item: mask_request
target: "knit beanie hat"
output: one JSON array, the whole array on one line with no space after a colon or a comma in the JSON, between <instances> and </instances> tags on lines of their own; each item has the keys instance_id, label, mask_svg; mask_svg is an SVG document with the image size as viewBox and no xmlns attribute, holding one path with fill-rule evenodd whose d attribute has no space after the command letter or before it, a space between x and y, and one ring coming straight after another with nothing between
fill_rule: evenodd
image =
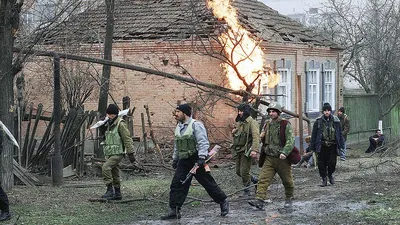
<instances>
[{"instance_id":1,"label":"knit beanie hat","mask_svg":"<svg viewBox=\"0 0 400 225\"><path fill-rule=\"evenodd\" d=\"M241 111L245 113L243 114L247 114L250 115L251 111L251 107L247 104L241 104L236 108Z\"/></svg>"},{"instance_id":2,"label":"knit beanie hat","mask_svg":"<svg viewBox=\"0 0 400 225\"><path fill-rule=\"evenodd\" d=\"M338 111L343 112L341 113L345 113L345 108L344 107L340 107Z\"/></svg>"},{"instance_id":3,"label":"knit beanie hat","mask_svg":"<svg viewBox=\"0 0 400 225\"><path fill-rule=\"evenodd\" d=\"M187 104L180 104L182 105L178 105L176 108L176 109L181 111L185 114L190 117L191 116L192 108Z\"/></svg>"},{"instance_id":4,"label":"knit beanie hat","mask_svg":"<svg viewBox=\"0 0 400 225\"><path fill-rule=\"evenodd\" d=\"M251 112L251 108L250 105L243 103L241 104L237 107L239 111L242 111L243 113L242 117L241 118L238 114L235 120L236 122L240 121L244 121L249 117Z\"/></svg>"},{"instance_id":5,"label":"knit beanie hat","mask_svg":"<svg viewBox=\"0 0 400 225\"><path fill-rule=\"evenodd\" d=\"M332 108L330 104L328 103L324 103L323 108L322 106L322 111L327 111L325 110L332 111Z\"/></svg>"},{"instance_id":6,"label":"knit beanie hat","mask_svg":"<svg viewBox=\"0 0 400 225\"><path fill-rule=\"evenodd\" d=\"M106 109L106 113L109 114L111 114L118 115L119 111L118 107L114 104L109 104L108 108Z\"/></svg>"}]
</instances>

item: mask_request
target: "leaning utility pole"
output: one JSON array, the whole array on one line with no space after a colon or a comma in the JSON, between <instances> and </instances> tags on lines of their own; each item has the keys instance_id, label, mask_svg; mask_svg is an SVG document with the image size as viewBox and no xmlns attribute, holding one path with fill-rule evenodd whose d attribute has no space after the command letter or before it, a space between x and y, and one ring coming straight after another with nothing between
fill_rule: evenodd
<instances>
[{"instance_id":1,"label":"leaning utility pole","mask_svg":"<svg viewBox=\"0 0 400 225\"><path fill-rule=\"evenodd\" d=\"M104 59L112 61L112 46L113 42L114 20L114 16L115 0L105 0L106 6L107 19L106 26L106 34L104 44ZM99 117L104 117L107 106L110 80L111 72L111 66L104 64L103 67L102 75L100 92L98 104L98 109ZM96 156L100 158L104 157L103 153L102 148L96 148L97 151L95 152ZM99 134L99 136L103 136L105 134Z\"/></svg>"}]
</instances>

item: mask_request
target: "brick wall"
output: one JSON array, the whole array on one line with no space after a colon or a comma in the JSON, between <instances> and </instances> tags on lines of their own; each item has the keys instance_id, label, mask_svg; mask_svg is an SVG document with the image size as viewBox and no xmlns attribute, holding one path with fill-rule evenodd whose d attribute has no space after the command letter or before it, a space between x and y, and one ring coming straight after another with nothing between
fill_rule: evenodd
<instances>
[{"instance_id":1,"label":"brick wall","mask_svg":"<svg viewBox=\"0 0 400 225\"><path fill-rule=\"evenodd\" d=\"M212 140L219 140L229 139L231 127L236 116L236 110L227 104L225 100L216 101L220 98L203 92L192 84L188 85L178 81L159 76L126 69L113 67L110 89L110 93L120 107L122 107L122 98L128 95L131 99L131 106L137 107L134 113L134 128L135 136L141 136L141 113L145 113L144 105L148 105L151 115L151 120L157 136L172 137L176 122L173 117L172 113L178 101L183 100L189 102L195 102L198 107L204 110L195 116L204 121ZM184 68L195 78L202 81L223 86L227 82L218 60L195 52L191 48L190 43L180 42L170 43L159 41L136 41L134 42L120 42L114 43L113 52L113 61L121 62L183 76L190 77L182 68ZM272 64L274 60L285 58L293 62L292 77L299 72L302 76L302 98L305 102L305 88L304 61L312 59L322 61L328 59L334 61L338 61L338 53L325 48L312 48L308 46L284 45L273 45L269 44L264 46L267 64ZM51 60L46 60L42 57L38 57L25 67L24 71L27 81L27 88L30 92L30 98L36 103L42 102L45 107L52 109L51 78ZM80 53L92 57L101 58L102 47L84 46ZM85 104L85 110L97 110L97 105L99 88L97 87L91 97ZM297 112L296 89L296 84L293 79L292 86L292 111ZM92 69L101 75L102 65L93 65ZM292 124L298 134L298 122L293 119ZM204 106L204 98L214 103ZM337 73L338 80L342 82L341 73ZM342 102L342 97L338 96L338 102ZM337 89L341 88L337 84ZM108 102L112 102L111 97Z\"/></svg>"}]
</instances>

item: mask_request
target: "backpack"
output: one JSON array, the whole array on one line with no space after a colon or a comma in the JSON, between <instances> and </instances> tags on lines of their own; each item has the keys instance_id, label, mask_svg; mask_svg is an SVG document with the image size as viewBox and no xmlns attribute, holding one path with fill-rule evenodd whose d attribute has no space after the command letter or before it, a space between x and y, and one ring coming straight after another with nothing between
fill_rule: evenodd
<instances>
[{"instance_id":1,"label":"backpack","mask_svg":"<svg viewBox=\"0 0 400 225\"><path fill-rule=\"evenodd\" d=\"M287 157L288 160L293 164L297 164L301 159L301 157L299 149L295 146L294 147L290 153ZM281 144L280 142L281 147L285 146L286 142L285 131L286 131L286 127L289 122L290 121L285 120L281 120L280 125L281 126L280 133L280 138ZM262 167L265 161L266 155L265 150L264 152L265 146L263 143L263 148L262 146L258 165L259 163L259 167ZM267 125L263 127L265 128Z\"/></svg>"}]
</instances>

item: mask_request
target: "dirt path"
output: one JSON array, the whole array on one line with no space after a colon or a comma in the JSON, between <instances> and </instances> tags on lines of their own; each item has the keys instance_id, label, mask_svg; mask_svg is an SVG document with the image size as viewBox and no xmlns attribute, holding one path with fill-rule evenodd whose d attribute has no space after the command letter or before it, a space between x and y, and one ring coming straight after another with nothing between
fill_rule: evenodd
<instances>
[{"instance_id":1,"label":"dirt path","mask_svg":"<svg viewBox=\"0 0 400 225\"><path fill-rule=\"evenodd\" d=\"M308 225L321 224L400 224L396 217L392 219L387 215L384 221L377 218L370 218L367 210L378 208L382 210L390 210L390 206L397 203L382 199L397 195L392 201L398 201L400 194L395 194L400 186L398 172L394 166L400 159L391 157L381 159L373 157L355 155L357 156L349 157L347 161L338 161L335 184L320 188L320 180L317 169L297 168L293 169L295 180L295 199L293 203L293 210L289 211L283 209L284 199L284 189L278 177L267 193L272 203L267 204L264 211L257 210L249 205L246 199L242 199L235 195L230 197L230 213L224 218L220 216L219 204L211 203L203 204L199 207L184 206L182 210L182 220L164 221L153 219L139 221L132 224L258 224L269 224L274 225L291 224Z\"/></svg>"}]
</instances>

